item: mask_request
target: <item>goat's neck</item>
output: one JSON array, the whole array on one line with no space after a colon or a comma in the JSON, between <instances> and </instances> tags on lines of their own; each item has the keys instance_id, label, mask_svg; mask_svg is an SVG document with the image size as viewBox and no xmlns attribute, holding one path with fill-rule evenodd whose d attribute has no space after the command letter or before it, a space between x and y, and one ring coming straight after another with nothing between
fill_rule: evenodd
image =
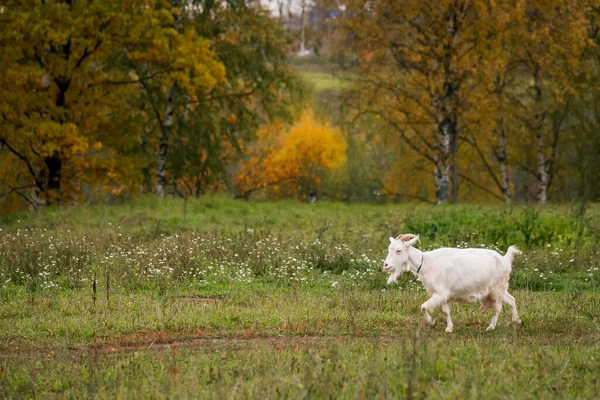
<instances>
[{"instance_id":1,"label":"goat's neck","mask_svg":"<svg viewBox=\"0 0 600 400\"><path fill-rule=\"evenodd\" d=\"M417 271L423 260L424 262L423 256L423 252L420 250L410 246L409 250L408 259L408 263L410 267L411 272L415 275L418 276Z\"/></svg>"}]
</instances>

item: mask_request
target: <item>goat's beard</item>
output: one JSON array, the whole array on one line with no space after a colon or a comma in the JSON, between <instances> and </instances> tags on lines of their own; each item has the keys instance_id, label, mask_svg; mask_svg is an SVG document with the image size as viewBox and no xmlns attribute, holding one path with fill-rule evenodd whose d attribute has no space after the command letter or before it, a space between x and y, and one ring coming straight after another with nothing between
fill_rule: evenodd
<instances>
[{"instance_id":1,"label":"goat's beard","mask_svg":"<svg viewBox=\"0 0 600 400\"><path fill-rule=\"evenodd\" d=\"M398 271L405 272L410 272L410 267L408 263L408 262L403 265L399 266L394 266L387 269L383 268L383 270L386 274L390 275Z\"/></svg>"}]
</instances>

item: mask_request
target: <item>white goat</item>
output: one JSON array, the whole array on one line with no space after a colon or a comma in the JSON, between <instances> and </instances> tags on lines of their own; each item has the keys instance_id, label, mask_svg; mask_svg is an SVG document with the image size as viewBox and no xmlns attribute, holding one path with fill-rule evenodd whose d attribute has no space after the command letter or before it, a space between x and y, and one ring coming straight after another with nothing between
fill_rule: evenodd
<instances>
[{"instance_id":1,"label":"white goat","mask_svg":"<svg viewBox=\"0 0 600 400\"><path fill-rule=\"evenodd\" d=\"M481 249L472 249L442 248L427 252L423 252L412 246L419 240L419 235L405 234L394 238L390 237L390 245L383 269L390 274L388 285L396 281L402 272L411 271L423 284L430 298L421 307L426 324L432 326L436 323L429 313L440 305L446 316L447 325L446 332L452 332L453 326L448 302L455 301L473 303L478 301L482 303L481 310L484 311L491 307L495 312L487 331L495 328L504 301L512 308L512 321L521 326L522 322L518 314L514 297L507 292L508 284L514 256L522 253L514 246L510 246L504 256L493 250Z\"/></svg>"}]
</instances>

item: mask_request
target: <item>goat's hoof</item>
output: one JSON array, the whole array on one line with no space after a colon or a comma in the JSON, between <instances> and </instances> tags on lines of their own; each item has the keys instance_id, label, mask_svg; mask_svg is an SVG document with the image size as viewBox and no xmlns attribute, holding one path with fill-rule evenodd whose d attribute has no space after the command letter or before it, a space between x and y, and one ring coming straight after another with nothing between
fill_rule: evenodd
<instances>
[{"instance_id":1,"label":"goat's hoof","mask_svg":"<svg viewBox=\"0 0 600 400\"><path fill-rule=\"evenodd\" d=\"M429 321L426 321L426 323L429 327L433 327L435 326L437 321L434 319L433 319Z\"/></svg>"},{"instance_id":2,"label":"goat's hoof","mask_svg":"<svg viewBox=\"0 0 600 400\"><path fill-rule=\"evenodd\" d=\"M518 320L513 321L516 325L521 326L521 327L525 325L524 324L522 320L520 319L516 319Z\"/></svg>"},{"instance_id":3,"label":"goat's hoof","mask_svg":"<svg viewBox=\"0 0 600 400\"><path fill-rule=\"evenodd\" d=\"M486 328L486 332L489 331L491 331L495 329L495 326L489 326Z\"/></svg>"},{"instance_id":4,"label":"goat's hoof","mask_svg":"<svg viewBox=\"0 0 600 400\"><path fill-rule=\"evenodd\" d=\"M451 333L453 332L453 328L452 327L448 327L444 330L446 331L444 332Z\"/></svg>"}]
</instances>

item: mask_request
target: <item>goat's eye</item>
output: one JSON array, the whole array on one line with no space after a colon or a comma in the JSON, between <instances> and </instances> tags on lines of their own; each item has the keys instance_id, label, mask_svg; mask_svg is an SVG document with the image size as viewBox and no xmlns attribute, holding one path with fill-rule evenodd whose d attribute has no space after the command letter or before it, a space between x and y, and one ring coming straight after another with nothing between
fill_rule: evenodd
<instances>
[{"instance_id":1,"label":"goat's eye","mask_svg":"<svg viewBox=\"0 0 600 400\"><path fill-rule=\"evenodd\" d=\"M397 250L396 253L396 254L400 254L401 252L401 250Z\"/></svg>"}]
</instances>

